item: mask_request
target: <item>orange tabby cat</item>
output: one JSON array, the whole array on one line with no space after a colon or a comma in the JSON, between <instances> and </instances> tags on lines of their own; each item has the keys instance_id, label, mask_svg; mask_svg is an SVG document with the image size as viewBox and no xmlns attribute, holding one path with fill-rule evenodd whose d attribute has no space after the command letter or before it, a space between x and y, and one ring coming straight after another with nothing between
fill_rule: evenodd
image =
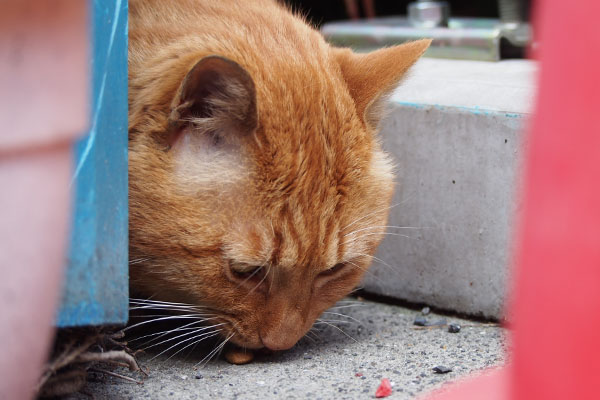
<instances>
[{"instance_id":1,"label":"orange tabby cat","mask_svg":"<svg viewBox=\"0 0 600 400\"><path fill-rule=\"evenodd\" d=\"M130 267L132 293L161 300L199 304L216 317L221 334L242 349L289 349L308 331L321 313L347 294L360 282L382 237L393 190L392 166L374 134L382 101L429 45L429 39L362 54L329 46L316 30L272 0L130 0L129 63L129 128L130 246L131 258L141 260ZM232 361L249 361L231 354Z\"/></svg>"}]
</instances>

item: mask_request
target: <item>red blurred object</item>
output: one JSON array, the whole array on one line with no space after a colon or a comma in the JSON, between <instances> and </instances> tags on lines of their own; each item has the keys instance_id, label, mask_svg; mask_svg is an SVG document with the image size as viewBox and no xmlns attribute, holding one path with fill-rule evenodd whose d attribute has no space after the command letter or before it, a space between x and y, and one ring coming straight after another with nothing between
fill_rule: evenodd
<instances>
[{"instance_id":1,"label":"red blurred object","mask_svg":"<svg viewBox=\"0 0 600 400\"><path fill-rule=\"evenodd\" d=\"M513 310L514 322L514 393L515 398L570 399L600 398L599 362L600 311L600 34L596 17L600 11L600 3L592 0L580 0L574 8L562 0L538 2L539 9L537 28L541 41L538 57L542 61L537 111L533 121L527 166L524 209L517 258L517 283Z\"/></svg>"},{"instance_id":2,"label":"red blurred object","mask_svg":"<svg viewBox=\"0 0 600 400\"><path fill-rule=\"evenodd\" d=\"M375 395L376 398L381 398L386 397L392 394L392 388L389 379L385 378L384 378L377 389Z\"/></svg>"},{"instance_id":3,"label":"red blurred object","mask_svg":"<svg viewBox=\"0 0 600 400\"><path fill-rule=\"evenodd\" d=\"M523 210L517 244L515 293L511 306L514 346L513 362L504 370L498 370L456 386L451 390L433 397L437 399L600 399L599 361L600 313L600 34L596 17L600 12L600 3L592 0L580 0L577 4L556 0L537 2L536 30L540 45L535 57L541 61L537 109L532 121L526 166Z\"/></svg>"},{"instance_id":4,"label":"red blurred object","mask_svg":"<svg viewBox=\"0 0 600 400\"><path fill-rule=\"evenodd\" d=\"M0 399L29 399L34 397L34 391L51 344L56 308L59 303L67 248L71 197L70 186L72 171L72 143L85 132L88 121L88 2L77 0L10 0L0 2L0 130L0 269L2 276L0 283Z\"/></svg>"}]
</instances>

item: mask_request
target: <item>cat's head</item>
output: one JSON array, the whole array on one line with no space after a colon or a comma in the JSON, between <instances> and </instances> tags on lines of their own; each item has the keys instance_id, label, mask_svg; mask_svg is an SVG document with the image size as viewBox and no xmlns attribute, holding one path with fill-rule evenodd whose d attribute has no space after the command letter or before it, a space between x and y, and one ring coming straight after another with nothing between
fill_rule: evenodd
<instances>
[{"instance_id":1,"label":"cat's head","mask_svg":"<svg viewBox=\"0 0 600 400\"><path fill-rule=\"evenodd\" d=\"M232 342L247 348L289 349L308 331L321 313L358 286L384 233L393 187L392 164L380 147L375 132L382 101L429 45L429 41L418 41L365 54L355 54L349 50L329 48L309 60L279 59L235 59L221 56L190 54L170 60L169 76L145 83L144 90L134 90L130 99L130 257L145 260L131 266L131 283L133 292L168 301L196 303L208 308Z\"/></svg>"}]
</instances>

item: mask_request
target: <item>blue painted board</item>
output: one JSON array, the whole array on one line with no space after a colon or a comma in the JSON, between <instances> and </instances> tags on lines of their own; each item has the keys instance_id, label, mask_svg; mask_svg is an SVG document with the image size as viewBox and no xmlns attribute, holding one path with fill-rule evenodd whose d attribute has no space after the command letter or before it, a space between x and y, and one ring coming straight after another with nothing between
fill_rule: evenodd
<instances>
[{"instance_id":1,"label":"blue painted board","mask_svg":"<svg viewBox=\"0 0 600 400\"><path fill-rule=\"evenodd\" d=\"M66 281L63 292L62 305L57 318L58 327L126 323L128 315L128 223L127 150L128 137L127 70L127 0L90 0L92 52L91 56L92 84L92 97L90 129L87 135L75 145L75 167L72 183L74 191L74 209Z\"/></svg>"}]
</instances>

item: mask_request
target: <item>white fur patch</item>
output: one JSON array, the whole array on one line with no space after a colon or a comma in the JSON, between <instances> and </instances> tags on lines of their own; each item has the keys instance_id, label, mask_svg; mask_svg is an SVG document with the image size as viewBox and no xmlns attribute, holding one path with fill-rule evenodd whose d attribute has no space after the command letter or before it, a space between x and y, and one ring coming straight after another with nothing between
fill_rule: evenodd
<instances>
[{"instance_id":1,"label":"white fur patch","mask_svg":"<svg viewBox=\"0 0 600 400\"><path fill-rule=\"evenodd\" d=\"M234 138L226 138L207 133L194 131L190 128L185 128L173 146L174 168L174 175L184 193L192 194L204 189L216 189L234 185L248 176L249 172L241 150L240 143Z\"/></svg>"},{"instance_id":2,"label":"white fur patch","mask_svg":"<svg viewBox=\"0 0 600 400\"><path fill-rule=\"evenodd\" d=\"M371 161L370 170L371 174L375 180L383 182L387 181L392 183L394 179L393 169L394 170L393 164L389 156L385 152L377 150L373 153L373 157Z\"/></svg>"}]
</instances>

